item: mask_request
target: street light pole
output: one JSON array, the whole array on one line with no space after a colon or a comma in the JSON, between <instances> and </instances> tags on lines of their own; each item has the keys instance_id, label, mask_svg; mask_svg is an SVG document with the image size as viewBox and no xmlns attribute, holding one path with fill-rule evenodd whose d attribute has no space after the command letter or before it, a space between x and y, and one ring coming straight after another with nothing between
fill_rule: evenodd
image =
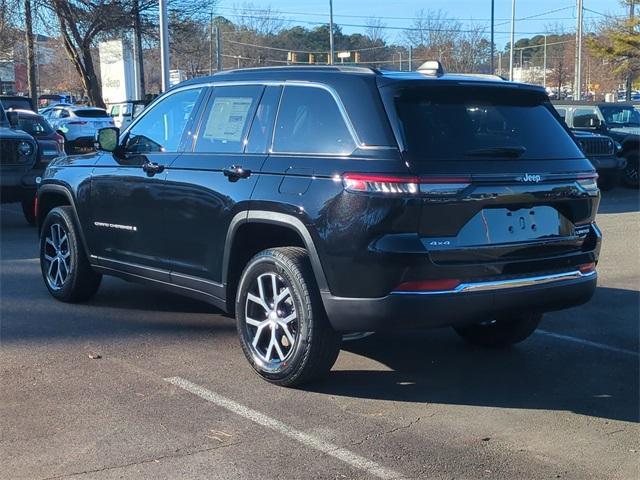
<instances>
[{"instance_id":1,"label":"street light pole","mask_svg":"<svg viewBox=\"0 0 640 480\"><path fill-rule=\"evenodd\" d=\"M329 20L329 35L330 47L329 62L328 62L331 66L334 62L334 47L333 24L333 13L332 0L329 0L330 17Z\"/></svg>"},{"instance_id":2,"label":"street light pole","mask_svg":"<svg viewBox=\"0 0 640 480\"><path fill-rule=\"evenodd\" d=\"M169 37L168 28L167 9L166 0L159 0L159 12L160 34L160 45L161 67L162 91L165 92L169 87L169 70L170 66L169 59Z\"/></svg>"},{"instance_id":3,"label":"street light pole","mask_svg":"<svg viewBox=\"0 0 640 480\"><path fill-rule=\"evenodd\" d=\"M544 37L544 41L543 60L543 85L546 89L546 85L547 65L547 36L545 33Z\"/></svg>"},{"instance_id":4,"label":"street light pole","mask_svg":"<svg viewBox=\"0 0 640 480\"><path fill-rule=\"evenodd\" d=\"M510 48L510 54L509 77L509 81L513 81L514 54L514 48L515 26L515 12L516 0L512 0L512 10L511 25Z\"/></svg>"}]
</instances>

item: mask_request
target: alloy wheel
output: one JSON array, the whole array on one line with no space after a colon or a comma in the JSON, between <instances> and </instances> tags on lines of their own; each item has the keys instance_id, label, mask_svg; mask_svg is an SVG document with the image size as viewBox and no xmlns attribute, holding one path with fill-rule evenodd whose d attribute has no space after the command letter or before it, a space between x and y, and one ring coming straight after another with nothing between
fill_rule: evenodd
<instances>
[{"instance_id":1,"label":"alloy wheel","mask_svg":"<svg viewBox=\"0 0 640 480\"><path fill-rule=\"evenodd\" d=\"M298 336L299 326L298 319L290 288L281 276L273 272L269 272L260 275L254 280L247 294L245 306L245 322L249 343L254 354L260 361L275 367L288 359L294 350Z\"/></svg>"},{"instance_id":2,"label":"alloy wheel","mask_svg":"<svg viewBox=\"0 0 640 480\"><path fill-rule=\"evenodd\" d=\"M63 287L70 274L71 265L69 239L66 231L64 227L58 223L55 223L50 226L49 231L45 237L45 242L43 255L45 263L46 275L46 279L49 286L52 290L58 290Z\"/></svg>"}]
</instances>

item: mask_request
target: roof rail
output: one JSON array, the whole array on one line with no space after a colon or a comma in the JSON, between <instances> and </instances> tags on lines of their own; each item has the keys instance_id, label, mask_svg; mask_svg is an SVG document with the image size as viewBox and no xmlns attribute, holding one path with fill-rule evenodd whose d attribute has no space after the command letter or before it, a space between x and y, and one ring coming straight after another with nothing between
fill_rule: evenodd
<instances>
[{"instance_id":1,"label":"roof rail","mask_svg":"<svg viewBox=\"0 0 640 480\"><path fill-rule=\"evenodd\" d=\"M225 70L217 73L214 75L220 75L237 74L247 72L263 72L304 71L319 71L334 72L357 73L365 73L380 74L380 71L376 68L369 66L343 65L289 65L285 66L278 66L256 67L243 68L239 69Z\"/></svg>"}]
</instances>

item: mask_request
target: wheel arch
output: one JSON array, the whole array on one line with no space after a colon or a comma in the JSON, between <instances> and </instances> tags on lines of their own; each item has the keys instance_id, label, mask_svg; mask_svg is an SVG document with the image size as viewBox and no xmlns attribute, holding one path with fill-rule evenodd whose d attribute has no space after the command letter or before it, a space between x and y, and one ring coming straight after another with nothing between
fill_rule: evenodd
<instances>
[{"instance_id":1,"label":"wheel arch","mask_svg":"<svg viewBox=\"0 0 640 480\"><path fill-rule=\"evenodd\" d=\"M329 291L326 279L318 253L309 231L301 220L292 215L268 211L250 211L237 214L231 222L227 235L223 257L223 264L222 279L226 289L226 297L227 311L233 315L235 304L235 298L238 281L244 267L251 257L260 251L268 248L284 246L299 246L305 248L308 252L315 279L320 291Z\"/></svg>"},{"instance_id":2,"label":"wheel arch","mask_svg":"<svg viewBox=\"0 0 640 480\"><path fill-rule=\"evenodd\" d=\"M85 234L81 227L74 198L70 190L66 186L55 184L45 184L38 187L37 199L38 201L36 218L38 235L41 233L42 224L48 213L54 208L62 206L69 206L72 210L72 214L76 225L76 229L79 233L85 252L89 255L88 245L85 238Z\"/></svg>"}]
</instances>

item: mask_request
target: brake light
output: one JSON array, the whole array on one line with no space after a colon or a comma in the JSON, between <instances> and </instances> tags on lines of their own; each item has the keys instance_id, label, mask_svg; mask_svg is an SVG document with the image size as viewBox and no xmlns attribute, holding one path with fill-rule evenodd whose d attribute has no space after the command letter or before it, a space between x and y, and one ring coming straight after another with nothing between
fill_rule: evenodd
<instances>
[{"instance_id":1,"label":"brake light","mask_svg":"<svg viewBox=\"0 0 640 480\"><path fill-rule=\"evenodd\" d=\"M429 291L446 291L453 290L461 284L461 281L457 279L438 279L436 280L423 280L403 282L396 287L395 291L408 291L412 292Z\"/></svg>"},{"instance_id":2,"label":"brake light","mask_svg":"<svg viewBox=\"0 0 640 480\"><path fill-rule=\"evenodd\" d=\"M414 194L418 193L418 178L410 176L373 174L345 174L343 177L343 183L346 191L359 192L393 194Z\"/></svg>"}]
</instances>

